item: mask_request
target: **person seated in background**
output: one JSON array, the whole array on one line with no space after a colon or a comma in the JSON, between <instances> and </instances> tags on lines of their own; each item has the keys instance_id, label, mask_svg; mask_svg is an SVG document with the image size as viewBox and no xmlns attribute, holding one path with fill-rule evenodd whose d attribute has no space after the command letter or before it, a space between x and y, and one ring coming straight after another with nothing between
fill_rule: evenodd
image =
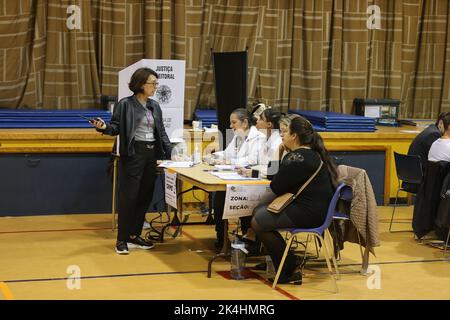
<instances>
[{"instance_id":1,"label":"person seated in background","mask_svg":"<svg viewBox=\"0 0 450 320\"><path fill-rule=\"evenodd\" d=\"M271 170L278 170L279 148L282 141L279 132L279 123L282 113L268 106L259 116L259 118L256 123L256 128L265 134L266 140L263 147L259 152L259 156L258 165L244 168L238 168L238 173L248 177L259 177L266 178L268 170L269 166ZM250 226L252 216L241 217L241 230L247 230L243 238L251 241L255 241L256 237Z\"/></svg>"},{"instance_id":2,"label":"person seated in background","mask_svg":"<svg viewBox=\"0 0 450 320\"><path fill-rule=\"evenodd\" d=\"M253 107L251 113L250 111L251 117L251 125L255 126L257 125L257 121L259 120L261 115L266 109L271 108L270 106L266 106L266 104L262 103L258 103Z\"/></svg>"},{"instance_id":3,"label":"person seated in background","mask_svg":"<svg viewBox=\"0 0 450 320\"><path fill-rule=\"evenodd\" d=\"M230 116L230 127L234 133L234 137L224 151L217 152L213 153L209 159L204 159L211 164L231 164L241 167L257 165L259 158L258 153L262 150L266 140L265 135L257 130L256 127L251 125L251 115L243 108L238 108L233 111ZM214 200L214 215L216 228L217 240L215 244L217 248L223 247L224 239L224 230L223 213L225 201L225 192L216 192Z\"/></svg>"},{"instance_id":4,"label":"person seated in background","mask_svg":"<svg viewBox=\"0 0 450 320\"><path fill-rule=\"evenodd\" d=\"M443 118L439 122L439 130L444 134L440 138L433 142L429 151L427 159L432 162L445 161L450 162L450 111L449 113L444 114Z\"/></svg>"},{"instance_id":5,"label":"person seated in background","mask_svg":"<svg viewBox=\"0 0 450 320\"><path fill-rule=\"evenodd\" d=\"M417 155L421 157L422 166L424 170L427 165L428 156L431 146L435 141L441 137L444 131L443 129L442 120L446 113L442 112L438 117L435 124L430 125L419 134L416 137L412 142L410 146L408 151L408 155Z\"/></svg>"},{"instance_id":6,"label":"person seated in background","mask_svg":"<svg viewBox=\"0 0 450 320\"><path fill-rule=\"evenodd\" d=\"M310 122L301 116L297 116L291 120L282 118L280 122L280 132L283 146L288 152L283 159L277 173L272 177L270 187L277 197L288 192L296 193L303 184L310 178L323 162L322 166L317 175L294 201L278 214L272 214L267 209L268 204L263 204L255 208L251 226L271 257L275 266L278 270L286 245L284 237L276 230L282 228L312 228L322 225L326 217L329 203L332 198L337 182L337 172L336 167L324 146L322 139L312 126ZM278 282L282 283L297 282L301 281L301 273L295 273L297 266L297 259L293 254L289 254L286 258L284 266Z\"/></svg>"},{"instance_id":7,"label":"person seated in background","mask_svg":"<svg viewBox=\"0 0 450 320\"><path fill-rule=\"evenodd\" d=\"M263 149L259 153L258 165L253 166L249 169L241 169L239 173L249 176L254 176L267 177L267 170L272 160L277 161L279 160L279 147L282 141L279 132L279 123L282 113L268 106L260 115L256 123L256 128L261 132L265 134L266 140Z\"/></svg>"}]
</instances>

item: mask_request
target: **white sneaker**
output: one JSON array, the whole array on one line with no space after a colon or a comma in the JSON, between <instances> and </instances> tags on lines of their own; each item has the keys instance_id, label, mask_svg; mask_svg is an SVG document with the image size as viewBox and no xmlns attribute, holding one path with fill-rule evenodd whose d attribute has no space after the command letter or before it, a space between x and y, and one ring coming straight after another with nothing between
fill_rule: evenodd
<instances>
[{"instance_id":1,"label":"white sneaker","mask_svg":"<svg viewBox=\"0 0 450 320\"><path fill-rule=\"evenodd\" d=\"M150 224L146 221L144 221L143 228L144 229L150 229L151 228Z\"/></svg>"},{"instance_id":2,"label":"white sneaker","mask_svg":"<svg viewBox=\"0 0 450 320\"><path fill-rule=\"evenodd\" d=\"M137 248L141 249L146 250L150 249L154 247L154 243L148 240L145 240L141 237L139 236L133 239L129 239L127 242L128 248Z\"/></svg>"},{"instance_id":3,"label":"white sneaker","mask_svg":"<svg viewBox=\"0 0 450 320\"><path fill-rule=\"evenodd\" d=\"M127 242L123 241L118 241L115 248L116 253L120 255L125 255L129 254Z\"/></svg>"}]
</instances>

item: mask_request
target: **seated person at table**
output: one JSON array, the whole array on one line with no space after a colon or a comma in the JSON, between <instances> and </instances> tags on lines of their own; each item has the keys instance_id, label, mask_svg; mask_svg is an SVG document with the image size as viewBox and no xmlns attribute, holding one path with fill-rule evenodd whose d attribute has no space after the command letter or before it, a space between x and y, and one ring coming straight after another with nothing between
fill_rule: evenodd
<instances>
[{"instance_id":1,"label":"seated person at table","mask_svg":"<svg viewBox=\"0 0 450 320\"><path fill-rule=\"evenodd\" d=\"M230 163L241 167L257 165L259 150L261 150L266 140L265 136L251 125L250 115L245 108L234 109L230 116L230 127L234 133L233 139L224 151L217 152L212 155L212 159L206 160L210 163L220 164L221 163ZM223 246L224 238L224 230L223 213L225 201L225 192L216 192L214 200L214 213L216 228L217 239L215 246L220 249Z\"/></svg>"},{"instance_id":2,"label":"seated person at table","mask_svg":"<svg viewBox=\"0 0 450 320\"><path fill-rule=\"evenodd\" d=\"M433 162L444 161L450 162L450 111L444 115L444 117L440 122L441 126L440 129L443 133L442 137L438 139L432 144L428 154L428 160Z\"/></svg>"},{"instance_id":3,"label":"seated person at table","mask_svg":"<svg viewBox=\"0 0 450 320\"><path fill-rule=\"evenodd\" d=\"M435 124L431 124L419 134L416 137L412 142L410 146L408 151L408 155L417 155L421 157L422 166L424 170L427 164L428 158L428 154L432 144L441 137L444 131L442 121L446 113L442 112L437 119Z\"/></svg>"},{"instance_id":4,"label":"seated person at table","mask_svg":"<svg viewBox=\"0 0 450 320\"><path fill-rule=\"evenodd\" d=\"M279 123L282 113L268 106L260 115L256 123L256 127L259 131L264 133L266 137L264 146L259 152L259 156L258 165L248 168L239 168L238 172L242 175L250 177L253 176L258 176L266 178L269 166L271 171L275 172L278 170L279 158L279 148L281 144L281 138L279 132ZM250 227L251 220L251 216L246 217L241 217L241 223L242 229L247 231L244 237L249 240L256 241L255 236Z\"/></svg>"},{"instance_id":5,"label":"seated person at table","mask_svg":"<svg viewBox=\"0 0 450 320\"><path fill-rule=\"evenodd\" d=\"M268 106L260 115L256 123L256 128L261 132L265 134L265 143L263 147L259 152L258 166L251 166L251 169L242 168L238 170L240 174L247 176L255 176L255 170L262 177L266 177L267 173L268 167L272 161L279 161L279 148L281 144L281 138L279 132L279 123L282 113Z\"/></svg>"},{"instance_id":6,"label":"seated person at table","mask_svg":"<svg viewBox=\"0 0 450 320\"><path fill-rule=\"evenodd\" d=\"M314 173L318 168L322 159L323 165L317 175L295 200L279 214L273 214L268 212L266 203L255 208L251 226L271 257L275 267L279 267L286 245L284 237L276 230L282 228L312 228L322 225L326 217L328 206L337 185L337 174L336 167L324 146L322 138L314 130L310 122L299 115L290 121L280 120L280 131L282 142L288 153L282 160L279 170L272 178L270 186L273 192L278 196L282 195L288 192L296 193L299 189ZM283 283L301 281L301 273L294 273L297 266L296 259L293 254L288 254L278 282Z\"/></svg>"},{"instance_id":7,"label":"seated person at table","mask_svg":"<svg viewBox=\"0 0 450 320\"><path fill-rule=\"evenodd\" d=\"M268 106L267 106L263 103L257 103L253 108L251 112L251 125L258 127L257 126L257 122L260 118L261 114L267 109L272 107Z\"/></svg>"}]
</instances>

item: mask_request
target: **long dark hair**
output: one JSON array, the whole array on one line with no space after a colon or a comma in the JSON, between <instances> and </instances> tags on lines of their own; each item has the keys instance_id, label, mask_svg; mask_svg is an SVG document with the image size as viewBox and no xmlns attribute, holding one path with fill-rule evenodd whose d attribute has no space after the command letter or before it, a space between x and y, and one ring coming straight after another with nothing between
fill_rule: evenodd
<instances>
[{"instance_id":1,"label":"long dark hair","mask_svg":"<svg viewBox=\"0 0 450 320\"><path fill-rule=\"evenodd\" d=\"M256 123L261 114L269 107L264 104L265 103L257 103L252 109L250 113L250 121L252 126L256 125Z\"/></svg>"},{"instance_id":2,"label":"long dark hair","mask_svg":"<svg viewBox=\"0 0 450 320\"><path fill-rule=\"evenodd\" d=\"M313 128L312 124L308 120L301 116L293 118L290 122L289 127L289 131L296 134L300 141L301 145L305 145L311 147L311 149L317 152L322 160L326 165L330 174L332 184L336 187L338 183L338 177L337 168L335 164L324 145L323 141L321 137Z\"/></svg>"},{"instance_id":3,"label":"long dark hair","mask_svg":"<svg viewBox=\"0 0 450 320\"><path fill-rule=\"evenodd\" d=\"M273 124L273 129L279 129L280 127L280 120L282 116L281 112L277 110L272 108L267 108L269 109L265 109L261 115L265 115L264 116L268 123L269 122Z\"/></svg>"}]
</instances>

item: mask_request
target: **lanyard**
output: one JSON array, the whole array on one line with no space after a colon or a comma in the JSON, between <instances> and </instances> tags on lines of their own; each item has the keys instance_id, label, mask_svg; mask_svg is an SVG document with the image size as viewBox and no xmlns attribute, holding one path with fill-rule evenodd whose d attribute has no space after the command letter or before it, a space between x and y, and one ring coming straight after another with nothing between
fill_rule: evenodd
<instances>
[{"instance_id":1,"label":"lanyard","mask_svg":"<svg viewBox=\"0 0 450 320\"><path fill-rule=\"evenodd\" d=\"M147 123L148 129L150 130L152 129L152 125L151 121L152 117L151 112L152 111L148 110L145 112L146 116L148 122Z\"/></svg>"}]
</instances>

